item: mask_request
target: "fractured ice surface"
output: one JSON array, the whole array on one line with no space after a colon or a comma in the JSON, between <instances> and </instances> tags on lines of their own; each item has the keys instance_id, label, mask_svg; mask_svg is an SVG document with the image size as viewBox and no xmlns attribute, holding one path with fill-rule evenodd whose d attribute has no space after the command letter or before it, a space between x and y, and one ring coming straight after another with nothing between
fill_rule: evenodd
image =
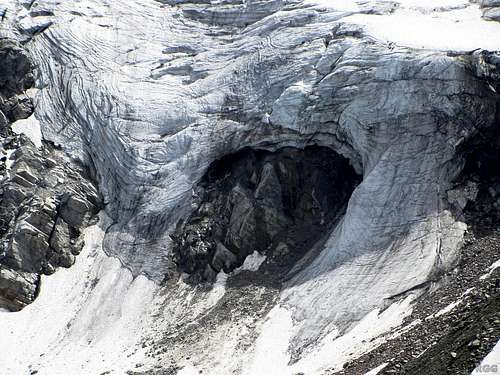
<instances>
[{"instance_id":1,"label":"fractured ice surface","mask_svg":"<svg viewBox=\"0 0 500 375\"><path fill-rule=\"evenodd\" d=\"M179 282L163 285L167 290L149 307L157 286L175 266L170 259L170 234L178 220L191 212L192 189L213 161L248 146L273 150L286 146L303 147L314 144L329 147L347 158L364 179L351 196L345 215L316 258L275 294L269 316L250 323L241 315L233 321L218 321L213 331L200 327L196 343L166 346L164 357L143 359L148 365L172 359L185 368L210 369L218 374L252 372L269 357L267 338L272 337L276 374L302 368L314 374L327 366L338 367L346 357L330 358L321 350L338 351L342 335L362 331L365 319L383 320L379 327L389 329L405 315L407 300L397 297L431 280L454 262L466 226L454 219L454 208L446 201L446 191L461 167L459 145L494 121L499 86L494 75L499 56L472 50L500 48L500 23L482 20L477 6L464 1L404 2L297 1L195 2L183 1L37 1L29 11L21 2L0 1L7 10L2 32L19 38L38 33L26 44L38 67L36 113L45 139L51 140L95 170L112 224L103 237L105 254L78 258L76 265L101 275L92 291L75 279L75 289L61 275L75 275L75 269L63 270L44 280L41 297L15 318L1 312L2 327L19 325L13 319L26 319L36 325L38 319L48 319L58 305L46 295L57 292L64 315L45 338L59 348L39 358L41 373L53 373L61 361L76 361L73 373L112 370L119 373L132 363L118 355L119 348L138 343L139 336L154 337L176 324L188 325L217 312L228 293L207 302L208 293ZM2 356L15 369L24 353L42 354L28 338L9 346ZM155 323L140 320L144 311L159 306ZM287 326L274 336L273 325L277 319ZM104 364L94 365L94 353L100 353ZM255 287L255 296L265 295L265 288ZM64 341L65 324L74 320ZM380 308L391 306L379 316Z\"/></svg>"}]
</instances>

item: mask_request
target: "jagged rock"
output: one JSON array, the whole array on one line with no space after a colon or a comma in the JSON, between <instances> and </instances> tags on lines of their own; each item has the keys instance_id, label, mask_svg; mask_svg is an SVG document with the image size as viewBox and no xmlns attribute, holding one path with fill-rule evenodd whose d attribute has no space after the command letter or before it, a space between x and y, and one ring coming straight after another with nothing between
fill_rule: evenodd
<instances>
[{"instance_id":1,"label":"jagged rock","mask_svg":"<svg viewBox=\"0 0 500 375\"><path fill-rule=\"evenodd\" d=\"M61 200L61 206L59 214L67 223L74 227L80 227L87 220L94 210L91 209L91 205L86 198L81 198L77 196L73 195L69 195Z\"/></svg>"},{"instance_id":2,"label":"jagged rock","mask_svg":"<svg viewBox=\"0 0 500 375\"><path fill-rule=\"evenodd\" d=\"M0 307L15 311L21 310L21 309L32 302L36 297L40 276L35 273L13 270L0 264Z\"/></svg>"},{"instance_id":3,"label":"jagged rock","mask_svg":"<svg viewBox=\"0 0 500 375\"><path fill-rule=\"evenodd\" d=\"M53 274L58 267L71 267L83 244L80 235L82 229L86 227L100 207L100 197L96 188L85 176L85 170L75 164L50 144L46 144L39 151L24 135L18 136L13 134L10 128L10 122L29 117L33 112L34 107L31 99L24 92L33 85L32 64L27 52L19 45L7 39L0 39L0 63L2 67L0 74L0 134L2 138L2 151L10 154L9 160L5 157L2 162L2 171L0 209L0 234L1 238L0 253L0 307L17 311L34 300L40 279L40 274ZM7 160L10 165L6 168Z\"/></svg>"},{"instance_id":4,"label":"jagged rock","mask_svg":"<svg viewBox=\"0 0 500 375\"><path fill-rule=\"evenodd\" d=\"M255 251L269 256L281 264L293 265L306 252L311 249L321 236L328 232L345 207L345 202L359 181L348 162L332 151L322 147L308 147L303 150L287 148L272 153L261 151L245 150L217 161L208 171L196 194L200 206L185 223L180 223L173 237L176 244L175 253L176 261L184 272L198 273L198 277L213 277L215 273L209 271L208 264L216 273L223 269L227 274L242 264L247 256Z\"/></svg>"},{"instance_id":5,"label":"jagged rock","mask_svg":"<svg viewBox=\"0 0 500 375\"><path fill-rule=\"evenodd\" d=\"M99 196L96 188L83 177L83 171L68 161L54 149L47 147L40 151L29 141L25 140L23 145L14 152L15 161L3 183L3 196L0 202L0 216L2 220L2 232L3 244L0 254L0 263L17 271L32 273L36 275L54 273L57 267L69 267L75 262L75 256L80 252L82 244L79 238L82 229L86 227L99 209ZM34 293L24 296L14 296L28 304L34 299ZM65 177L64 183L59 183L51 178L56 175ZM10 288L14 290L33 290L34 286L26 289ZM13 280L3 280L7 286ZM11 293L3 299L14 298Z\"/></svg>"},{"instance_id":6,"label":"jagged rock","mask_svg":"<svg viewBox=\"0 0 500 375\"><path fill-rule=\"evenodd\" d=\"M4 98L8 98L12 97L16 94L21 93L33 86L34 80L32 72L33 68L31 60L28 55L28 54L21 46L10 39L1 38L0 41L0 60L2 63L2 69L0 73L0 93ZM0 100L0 106L4 105L2 100Z\"/></svg>"}]
</instances>

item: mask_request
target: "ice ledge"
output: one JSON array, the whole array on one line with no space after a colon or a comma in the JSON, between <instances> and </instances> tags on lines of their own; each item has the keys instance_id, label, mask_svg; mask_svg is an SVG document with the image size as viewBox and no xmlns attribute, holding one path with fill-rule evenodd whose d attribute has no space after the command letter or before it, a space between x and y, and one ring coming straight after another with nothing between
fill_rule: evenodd
<instances>
[{"instance_id":1,"label":"ice ledge","mask_svg":"<svg viewBox=\"0 0 500 375\"><path fill-rule=\"evenodd\" d=\"M406 47L421 49L426 49L463 52L478 49L493 51L500 50L500 23L489 21L483 18L484 12L496 8L483 8L468 1L454 0L432 1L401 0L394 2L393 10L383 6L384 2L371 1L367 2L315 0L306 0L304 3L318 9L324 9L328 11L342 11L355 13L342 19L342 21L366 27L366 32L372 37ZM365 7L370 4L370 11Z\"/></svg>"}]
</instances>

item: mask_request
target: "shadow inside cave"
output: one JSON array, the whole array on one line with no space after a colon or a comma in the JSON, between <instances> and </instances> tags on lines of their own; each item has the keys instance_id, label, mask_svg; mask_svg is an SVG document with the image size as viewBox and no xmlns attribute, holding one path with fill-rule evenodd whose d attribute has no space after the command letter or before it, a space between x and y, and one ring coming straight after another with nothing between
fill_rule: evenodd
<instances>
[{"instance_id":1,"label":"shadow inside cave","mask_svg":"<svg viewBox=\"0 0 500 375\"><path fill-rule=\"evenodd\" d=\"M314 258L311 254L317 253L345 212L349 198L361 180L347 160L329 148L315 145L302 149L286 147L273 152L259 149L245 148L233 154L228 155L212 163L194 191L195 208L187 219L178 223L175 233L171 236L174 242L174 260L180 271L189 274L188 282L195 284L214 281L220 270L228 273L243 265L247 257L256 251L267 258L257 272L247 272L243 270L229 280L228 287L242 287L249 284L280 288L283 282L290 278L290 272L299 261L305 262Z\"/></svg>"}]
</instances>

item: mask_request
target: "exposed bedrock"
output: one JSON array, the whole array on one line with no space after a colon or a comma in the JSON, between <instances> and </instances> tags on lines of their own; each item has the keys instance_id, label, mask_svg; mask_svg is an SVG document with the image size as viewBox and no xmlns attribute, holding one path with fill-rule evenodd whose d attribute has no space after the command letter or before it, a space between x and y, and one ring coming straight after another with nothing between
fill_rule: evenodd
<instances>
[{"instance_id":1,"label":"exposed bedrock","mask_svg":"<svg viewBox=\"0 0 500 375\"><path fill-rule=\"evenodd\" d=\"M456 188L448 192L450 198L463 208L464 220L467 223L472 225L474 231L488 231L495 230L500 222L500 112L497 116L497 121L496 125L479 135L463 146L465 163L462 171L456 182Z\"/></svg>"},{"instance_id":2,"label":"exposed bedrock","mask_svg":"<svg viewBox=\"0 0 500 375\"><path fill-rule=\"evenodd\" d=\"M83 245L80 235L82 229L86 227L100 206L99 194L95 186L91 183L86 169L64 156L64 153L47 143L38 148L24 135L16 135L11 128L11 122L29 117L34 111L32 100L25 92L34 84L32 72L33 66L25 48L7 39L0 39L0 118L1 126L0 207L0 308L17 311L33 301L36 297L41 274L51 274L59 267L70 267L74 262Z\"/></svg>"},{"instance_id":3,"label":"exposed bedrock","mask_svg":"<svg viewBox=\"0 0 500 375\"><path fill-rule=\"evenodd\" d=\"M244 149L234 154L228 155L212 164L201 181L195 188L196 199L194 203L197 207L185 222L180 222L174 236L174 254L181 271L196 275L193 279L214 280L217 273L223 270L227 273L242 265L246 257L256 251L263 254L284 272L302 257L321 238L329 235L334 225L345 210L347 202L359 179L347 160L325 147L310 146L303 149L285 148L272 152L262 150Z\"/></svg>"},{"instance_id":4,"label":"exposed bedrock","mask_svg":"<svg viewBox=\"0 0 500 375\"><path fill-rule=\"evenodd\" d=\"M40 151L28 140L23 135L18 141L18 147L10 156L12 165L2 179L0 207L0 236L2 241L0 248L0 307L12 310L19 310L34 300L39 286L39 276L52 274L59 267L71 267L84 244L80 234L100 208L100 198L95 186L89 181L84 169L67 160L60 152L46 145Z\"/></svg>"},{"instance_id":5,"label":"exposed bedrock","mask_svg":"<svg viewBox=\"0 0 500 375\"><path fill-rule=\"evenodd\" d=\"M33 67L27 52L18 44L7 38L1 38L0 34L0 61L1 65L0 78L0 136L5 137L10 134L10 123L17 120L28 118L34 111L32 99L26 94L26 90L32 87L34 83L34 78L32 73Z\"/></svg>"}]
</instances>

